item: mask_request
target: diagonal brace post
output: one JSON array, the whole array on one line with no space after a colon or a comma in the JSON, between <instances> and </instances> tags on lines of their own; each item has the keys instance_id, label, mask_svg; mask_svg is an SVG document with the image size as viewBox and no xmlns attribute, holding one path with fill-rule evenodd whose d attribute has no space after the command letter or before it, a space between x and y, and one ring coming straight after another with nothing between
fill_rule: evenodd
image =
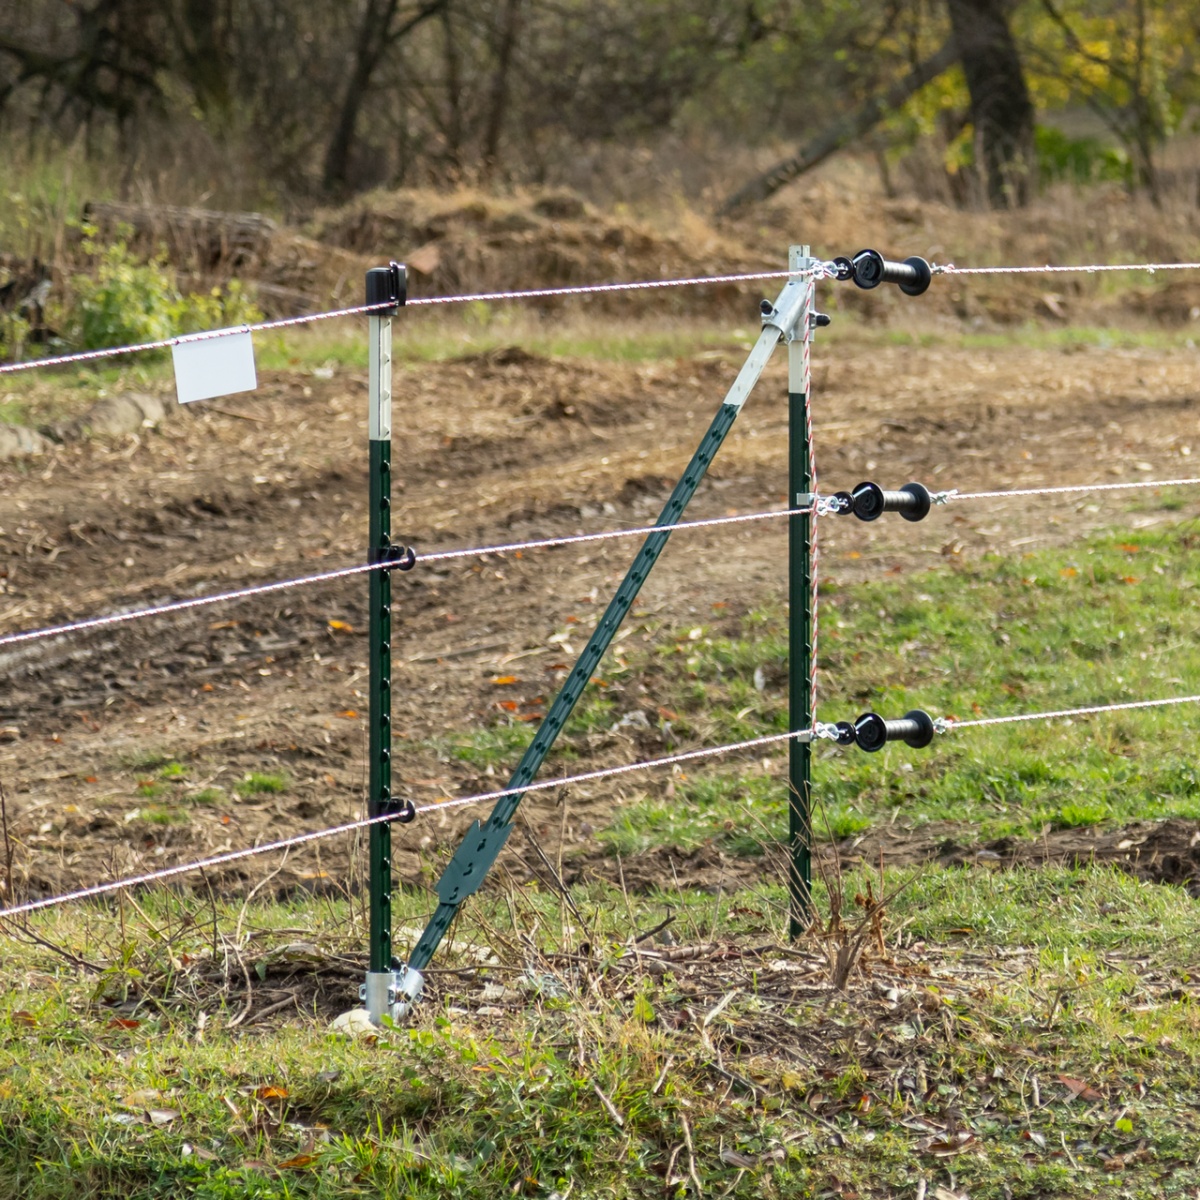
<instances>
[{"instance_id":1,"label":"diagonal brace post","mask_svg":"<svg viewBox=\"0 0 1200 1200\"><path fill-rule=\"evenodd\" d=\"M499 799L486 822L474 821L436 886L439 904L401 974L403 999L396 1005L395 1019L405 1017L421 991L422 975L464 900L478 890L511 833L513 816L524 794L516 792ZM805 312L808 280L789 279L775 303L762 301L763 330L657 520L655 526L674 526L682 515L780 340L794 340ZM531 784L671 535L669 528L649 533L506 787L516 789Z\"/></svg>"}]
</instances>

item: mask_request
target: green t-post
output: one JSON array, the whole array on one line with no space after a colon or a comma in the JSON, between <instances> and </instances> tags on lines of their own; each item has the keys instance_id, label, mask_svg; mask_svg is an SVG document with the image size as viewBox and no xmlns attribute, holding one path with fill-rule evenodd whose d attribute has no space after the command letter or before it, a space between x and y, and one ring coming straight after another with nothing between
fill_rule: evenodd
<instances>
[{"instance_id":1,"label":"green t-post","mask_svg":"<svg viewBox=\"0 0 1200 1200\"><path fill-rule=\"evenodd\" d=\"M811 729L813 721L812 648L815 579L811 576L814 516L807 512L789 517L789 732ZM811 449L810 362L814 305L814 282L808 278L802 314L788 348L789 379L789 507L811 509L814 502L814 474ZM789 933L795 939L808 928L812 915L811 880L812 819L811 814L811 743L794 737L789 743ZM814 266L807 246L792 246L789 255L789 270L801 270Z\"/></svg>"},{"instance_id":2,"label":"green t-post","mask_svg":"<svg viewBox=\"0 0 1200 1200\"><path fill-rule=\"evenodd\" d=\"M370 563L389 562L391 538L392 317L405 300L404 269L394 264L367 272L367 304L392 304L391 309L382 309L369 315L369 511L368 554ZM369 705L368 816L375 817L394 812L391 784L392 727L391 722L391 578L389 569L381 568L368 573ZM393 1004L391 893L392 878L390 821L369 826L369 968L362 996L372 1020L378 1024Z\"/></svg>"}]
</instances>

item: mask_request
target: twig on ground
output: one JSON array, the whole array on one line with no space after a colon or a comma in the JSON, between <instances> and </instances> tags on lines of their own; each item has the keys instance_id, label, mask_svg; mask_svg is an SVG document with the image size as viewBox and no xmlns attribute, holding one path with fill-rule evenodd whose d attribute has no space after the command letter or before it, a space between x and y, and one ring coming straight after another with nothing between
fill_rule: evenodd
<instances>
[{"instance_id":1,"label":"twig on ground","mask_svg":"<svg viewBox=\"0 0 1200 1200\"><path fill-rule=\"evenodd\" d=\"M659 933L675 922L677 918L676 914L671 914L657 924L645 931L636 935L633 940L635 945L647 940Z\"/></svg>"},{"instance_id":2,"label":"twig on ground","mask_svg":"<svg viewBox=\"0 0 1200 1200\"><path fill-rule=\"evenodd\" d=\"M703 1195L703 1188L698 1176L696 1169L694 1150L690 1128L686 1116L681 1116L681 1121L688 1153L688 1175L695 1186L697 1195Z\"/></svg>"},{"instance_id":3,"label":"twig on ground","mask_svg":"<svg viewBox=\"0 0 1200 1200\"><path fill-rule=\"evenodd\" d=\"M294 990L282 999L275 1002L258 1011L254 1016L253 1024L259 1022L272 1014L289 1005L295 1004L299 996L298 990Z\"/></svg>"},{"instance_id":4,"label":"twig on ground","mask_svg":"<svg viewBox=\"0 0 1200 1200\"><path fill-rule=\"evenodd\" d=\"M727 993L706 1015L702 1023L702 1028L707 1028L715 1019L732 1001L738 993L739 989L735 988Z\"/></svg>"},{"instance_id":5,"label":"twig on ground","mask_svg":"<svg viewBox=\"0 0 1200 1200\"><path fill-rule=\"evenodd\" d=\"M665 1082L669 1072L674 1063L674 1057L669 1054L651 1090L651 1095L657 1095Z\"/></svg>"},{"instance_id":6,"label":"twig on ground","mask_svg":"<svg viewBox=\"0 0 1200 1200\"><path fill-rule=\"evenodd\" d=\"M582 914L576 905L561 875L561 844L560 848L558 869L552 864L536 839L526 813L521 812L526 839L550 875L552 884L590 938L591 933Z\"/></svg>"},{"instance_id":7,"label":"twig on ground","mask_svg":"<svg viewBox=\"0 0 1200 1200\"><path fill-rule=\"evenodd\" d=\"M0 831L3 837L4 845L5 865L6 904L11 905L18 903L20 899L16 896L13 872L13 840L10 833L7 809L7 802L5 789L2 781L0 781Z\"/></svg>"},{"instance_id":8,"label":"twig on ground","mask_svg":"<svg viewBox=\"0 0 1200 1200\"><path fill-rule=\"evenodd\" d=\"M625 1119L613 1102L598 1085L593 1080L592 1085L594 1091L615 1123L619 1128L623 1128L625 1123Z\"/></svg>"}]
</instances>

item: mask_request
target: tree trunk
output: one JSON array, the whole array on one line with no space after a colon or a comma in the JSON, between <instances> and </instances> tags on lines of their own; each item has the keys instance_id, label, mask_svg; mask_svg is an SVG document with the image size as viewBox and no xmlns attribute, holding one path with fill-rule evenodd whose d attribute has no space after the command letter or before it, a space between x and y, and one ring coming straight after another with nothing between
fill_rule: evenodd
<instances>
[{"instance_id":1,"label":"tree trunk","mask_svg":"<svg viewBox=\"0 0 1200 1200\"><path fill-rule=\"evenodd\" d=\"M369 84L387 43L387 32L400 0L368 0L356 41L354 63L326 154L323 172L323 185L327 191L343 190L347 182L350 157L361 107Z\"/></svg>"},{"instance_id":2,"label":"tree trunk","mask_svg":"<svg viewBox=\"0 0 1200 1200\"><path fill-rule=\"evenodd\" d=\"M228 43L229 15L225 0L182 0L177 28L182 69L191 86L196 103L204 114L224 118L229 112L232 101L230 85L230 64Z\"/></svg>"},{"instance_id":3,"label":"tree trunk","mask_svg":"<svg viewBox=\"0 0 1200 1200\"><path fill-rule=\"evenodd\" d=\"M507 0L501 20L496 55L496 65L492 80L489 109L483 140L483 168L485 176L491 178L498 162L499 147L508 101L510 72L520 20L521 0Z\"/></svg>"},{"instance_id":4,"label":"tree trunk","mask_svg":"<svg viewBox=\"0 0 1200 1200\"><path fill-rule=\"evenodd\" d=\"M376 69L387 50L394 44L402 40L418 26L447 7L450 0L424 0L416 12L393 28L400 0L368 0L356 42L354 64L326 155L323 174L323 184L327 191L343 191L348 181L349 164L357 129L359 115Z\"/></svg>"},{"instance_id":5,"label":"tree trunk","mask_svg":"<svg viewBox=\"0 0 1200 1200\"><path fill-rule=\"evenodd\" d=\"M1034 110L1025 81L1020 58L1008 24L1006 0L946 0L955 39L970 95L970 112L975 131L977 154L990 204L995 207L1022 205L1030 198L1035 183Z\"/></svg>"},{"instance_id":6,"label":"tree trunk","mask_svg":"<svg viewBox=\"0 0 1200 1200\"><path fill-rule=\"evenodd\" d=\"M857 110L839 119L802 147L797 154L777 164L768 171L752 180L726 200L718 210L717 216L726 216L750 204L764 200L806 171L816 166L853 139L861 137L879 123L888 112L898 107L923 87L954 64L958 57L957 47L950 41L933 55L914 66L908 75L881 96L872 97Z\"/></svg>"}]
</instances>

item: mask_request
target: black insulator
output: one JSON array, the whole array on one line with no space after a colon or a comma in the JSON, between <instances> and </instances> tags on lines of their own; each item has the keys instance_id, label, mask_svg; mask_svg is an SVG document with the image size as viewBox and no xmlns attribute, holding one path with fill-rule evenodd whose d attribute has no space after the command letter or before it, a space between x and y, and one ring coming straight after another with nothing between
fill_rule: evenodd
<instances>
[{"instance_id":1,"label":"black insulator","mask_svg":"<svg viewBox=\"0 0 1200 1200\"><path fill-rule=\"evenodd\" d=\"M917 256L910 257L901 262L887 260L875 250L865 249L856 254L851 262L853 280L858 287L870 290L882 283L895 283L906 295L917 296L923 294L928 288L932 279L932 271L928 262Z\"/></svg>"},{"instance_id":2,"label":"black insulator","mask_svg":"<svg viewBox=\"0 0 1200 1200\"><path fill-rule=\"evenodd\" d=\"M852 493L845 491L838 491L832 496L832 500L839 504L838 515L852 515L854 506Z\"/></svg>"},{"instance_id":3,"label":"black insulator","mask_svg":"<svg viewBox=\"0 0 1200 1200\"><path fill-rule=\"evenodd\" d=\"M899 720L886 720L874 713L863 714L855 722L853 728L857 745L866 752L877 752L889 741L902 740L912 748L923 748L931 744L935 731L933 719L924 710L912 710Z\"/></svg>"},{"instance_id":4,"label":"black insulator","mask_svg":"<svg viewBox=\"0 0 1200 1200\"><path fill-rule=\"evenodd\" d=\"M830 326L832 322L831 316L827 314L818 312L812 312L812 323L815 328L825 328Z\"/></svg>"},{"instance_id":5,"label":"black insulator","mask_svg":"<svg viewBox=\"0 0 1200 1200\"><path fill-rule=\"evenodd\" d=\"M844 721L835 722L834 728L836 732L835 743L839 745L851 745L855 743L855 728L850 722Z\"/></svg>"},{"instance_id":6,"label":"black insulator","mask_svg":"<svg viewBox=\"0 0 1200 1200\"><path fill-rule=\"evenodd\" d=\"M864 521L874 521L885 512L896 512L910 522L920 521L928 515L932 502L929 490L919 483L910 483L896 491L885 491L873 482L865 482L858 485L851 494L852 510L855 516Z\"/></svg>"},{"instance_id":7,"label":"black insulator","mask_svg":"<svg viewBox=\"0 0 1200 1200\"><path fill-rule=\"evenodd\" d=\"M387 817L394 821L401 823L409 823L416 817L415 805L411 798L398 799L393 797L389 788L383 787L377 800L372 809L371 816L375 818L382 817Z\"/></svg>"},{"instance_id":8,"label":"black insulator","mask_svg":"<svg viewBox=\"0 0 1200 1200\"><path fill-rule=\"evenodd\" d=\"M412 569L416 561L415 549L399 544L390 544L385 546L370 548L368 558L370 564L384 564L386 570L394 570L407 571Z\"/></svg>"},{"instance_id":9,"label":"black insulator","mask_svg":"<svg viewBox=\"0 0 1200 1200\"><path fill-rule=\"evenodd\" d=\"M407 291L406 269L404 265L392 262L386 267L372 268L366 272L366 306L391 306L391 313L382 310L378 315L394 315L396 309L406 303Z\"/></svg>"}]
</instances>

